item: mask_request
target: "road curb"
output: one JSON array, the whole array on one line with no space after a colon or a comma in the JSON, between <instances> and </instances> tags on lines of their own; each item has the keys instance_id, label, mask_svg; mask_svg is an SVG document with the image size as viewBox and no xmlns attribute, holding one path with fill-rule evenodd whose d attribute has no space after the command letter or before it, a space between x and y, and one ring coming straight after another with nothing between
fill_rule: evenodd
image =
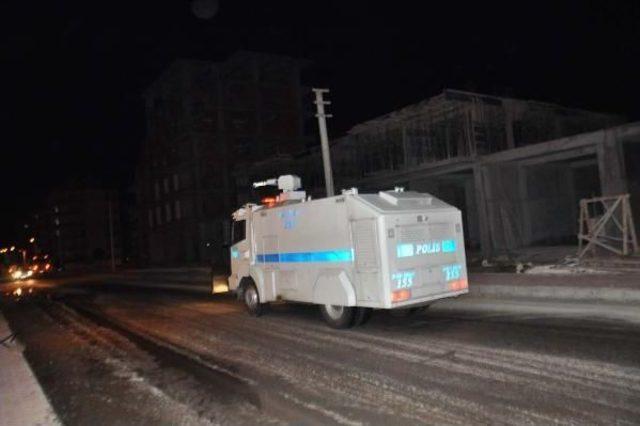
<instances>
[{"instance_id":1,"label":"road curb","mask_svg":"<svg viewBox=\"0 0 640 426\"><path fill-rule=\"evenodd\" d=\"M524 313L528 315L557 317L577 319L593 319L640 324L640 308L636 305L629 305L599 303L556 301L551 301L547 299L515 299L483 297L472 297L466 295L455 299L446 299L436 302L430 310L435 311L443 311L458 315L462 314L466 315L473 314L487 315L491 316L504 314L509 315L520 315Z\"/></svg>"},{"instance_id":2,"label":"road curb","mask_svg":"<svg viewBox=\"0 0 640 426\"><path fill-rule=\"evenodd\" d=\"M476 298L502 298L536 300L546 300L554 302L589 303L613 303L636 306L640 305L640 274L631 273L621 274L528 274L506 273L471 273L469 277L470 296Z\"/></svg>"},{"instance_id":3,"label":"road curb","mask_svg":"<svg viewBox=\"0 0 640 426\"><path fill-rule=\"evenodd\" d=\"M57 425L61 424L24 356L22 346L17 342L9 343L9 339L0 345L0 422L4 425L10 426L27 425ZM0 339L10 336L12 332L4 317L0 311Z\"/></svg>"},{"instance_id":4,"label":"road curb","mask_svg":"<svg viewBox=\"0 0 640 426\"><path fill-rule=\"evenodd\" d=\"M536 299L548 299L560 301L589 302L599 302L629 304L640 304L640 290L628 288L604 287L592 288L586 287L564 286L548 286L544 285L532 286L523 286L489 285L486 284L474 286L472 281L469 286L471 297L511 298Z\"/></svg>"}]
</instances>

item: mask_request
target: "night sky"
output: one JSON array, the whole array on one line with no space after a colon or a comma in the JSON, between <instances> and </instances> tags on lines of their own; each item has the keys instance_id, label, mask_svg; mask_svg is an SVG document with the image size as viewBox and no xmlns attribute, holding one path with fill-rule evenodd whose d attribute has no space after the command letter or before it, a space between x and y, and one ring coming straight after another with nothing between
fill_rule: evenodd
<instances>
[{"instance_id":1,"label":"night sky","mask_svg":"<svg viewBox=\"0 0 640 426\"><path fill-rule=\"evenodd\" d=\"M8 242L13 230L39 202L53 185L83 179L116 188L130 184L144 130L141 92L175 58L223 59L238 48L291 55L309 61L302 82L332 88L330 134L337 135L351 125L436 94L445 87L556 102L569 106L623 114L630 120L640 119L640 1L570 2L490 3L425 2L295 1L264 1L221 0L216 14L212 19L196 18L188 1L35 1L7 0L0 5L0 77L2 104L1 158L2 206L0 243Z\"/></svg>"}]
</instances>

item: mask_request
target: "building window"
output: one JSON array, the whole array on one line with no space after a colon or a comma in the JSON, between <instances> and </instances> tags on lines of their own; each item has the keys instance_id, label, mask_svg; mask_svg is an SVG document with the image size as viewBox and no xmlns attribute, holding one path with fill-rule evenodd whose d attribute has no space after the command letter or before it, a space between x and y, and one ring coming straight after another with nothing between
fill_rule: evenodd
<instances>
[{"instance_id":1,"label":"building window","mask_svg":"<svg viewBox=\"0 0 640 426\"><path fill-rule=\"evenodd\" d=\"M153 211L154 210L150 209L148 211L148 218L149 228L153 228L154 224L153 217Z\"/></svg>"},{"instance_id":2,"label":"building window","mask_svg":"<svg viewBox=\"0 0 640 426\"><path fill-rule=\"evenodd\" d=\"M169 193L169 180L166 176L163 180L164 191L166 195L167 194Z\"/></svg>"},{"instance_id":3,"label":"building window","mask_svg":"<svg viewBox=\"0 0 640 426\"><path fill-rule=\"evenodd\" d=\"M178 191L179 189L179 175L177 174L173 174L173 185L174 191Z\"/></svg>"},{"instance_id":4,"label":"building window","mask_svg":"<svg viewBox=\"0 0 640 426\"><path fill-rule=\"evenodd\" d=\"M160 188L159 183L157 180L154 185L155 195L155 199L158 200L160 196Z\"/></svg>"},{"instance_id":5,"label":"building window","mask_svg":"<svg viewBox=\"0 0 640 426\"><path fill-rule=\"evenodd\" d=\"M175 210L175 218L176 220L180 220L182 216L182 214L180 200L175 200L175 206L174 204Z\"/></svg>"},{"instance_id":6,"label":"building window","mask_svg":"<svg viewBox=\"0 0 640 426\"><path fill-rule=\"evenodd\" d=\"M171 206L168 202L165 206L165 210L166 222L171 222L172 218L172 213Z\"/></svg>"},{"instance_id":7,"label":"building window","mask_svg":"<svg viewBox=\"0 0 640 426\"><path fill-rule=\"evenodd\" d=\"M158 226L162 224L162 213L161 208L162 207L158 206L156 208L156 223Z\"/></svg>"}]
</instances>

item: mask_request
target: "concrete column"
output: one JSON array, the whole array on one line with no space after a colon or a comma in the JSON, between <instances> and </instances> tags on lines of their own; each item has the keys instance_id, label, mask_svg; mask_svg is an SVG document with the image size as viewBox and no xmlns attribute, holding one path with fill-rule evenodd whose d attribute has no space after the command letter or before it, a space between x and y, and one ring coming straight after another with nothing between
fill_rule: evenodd
<instances>
[{"instance_id":1,"label":"concrete column","mask_svg":"<svg viewBox=\"0 0 640 426\"><path fill-rule=\"evenodd\" d=\"M411 159L407 137L407 133L406 124L403 123L401 126L402 139L403 159L403 163L404 161L403 167L409 167L413 165L411 164L410 163Z\"/></svg>"},{"instance_id":2,"label":"concrete column","mask_svg":"<svg viewBox=\"0 0 640 426\"><path fill-rule=\"evenodd\" d=\"M480 236L480 229L478 219L478 211L477 200L473 176L464 179L465 205L465 215L463 219L465 222L467 240L475 242L479 247L481 243Z\"/></svg>"},{"instance_id":3,"label":"concrete column","mask_svg":"<svg viewBox=\"0 0 640 426\"><path fill-rule=\"evenodd\" d=\"M484 167L479 165L475 165L473 170L474 178L474 184L475 190L479 229L481 250L484 259L490 259L493 253L493 247L490 230L490 223L487 202L486 184L485 183L486 177L484 171Z\"/></svg>"},{"instance_id":4,"label":"concrete column","mask_svg":"<svg viewBox=\"0 0 640 426\"><path fill-rule=\"evenodd\" d=\"M572 233L577 235L578 228L579 206L576 193L574 180L575 182L574 170L571 166L565 169L565 183L567 190L569 200L570 212L571 210L570 216L573 220L572 221Z\"/></svg>"},{"instance_id":5,"label":"concrete column","mask_svg":"<svg viewBox=\"0 0 640 426\"><path fill-rule=\"evenodd\" d=\"M515 142L513 129L514 107L513 100L503 100L503 105L505 121L505 132L507 149L515 148Z\"/></svg>"},{"instance_id":6,"label":"concrete column","mask_svg":"<svg viewBox=\"0 0 640 426\"><path fill-rule=\"evenodd\" d=\"M618 139L615 130L604 130L604 138L597 146L597 154L600 182L602 195L618 195L628 192L622 142Z\"/></svg>"},{"instance_id":7,"label":"concrete column","mask_svg":"<svg viewBox=\"0 0 640 426\"><path fill-rule=\"evenodd\" d=\"M521 219L522 241L523 245L531 244L532 238L532 226L531 209L529 205L528 193L527 170L525 166L518 166L518 195L517 199L519 204L519 208L521 215Z\"/></svg>"}]
</instances>

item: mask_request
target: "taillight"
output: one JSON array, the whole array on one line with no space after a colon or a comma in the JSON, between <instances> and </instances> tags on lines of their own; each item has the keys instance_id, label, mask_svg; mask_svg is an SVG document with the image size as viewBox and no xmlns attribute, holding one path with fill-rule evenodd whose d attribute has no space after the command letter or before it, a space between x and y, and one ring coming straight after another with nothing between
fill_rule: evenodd
<instances>
[{"instance_id":1,"label":"taillight","mask_svg":"<svg viewBox=\"0 0 640 426\"><path fill-rule=\"evenodd\" d=\"M403 301L410 299L411 295L411 291L406 289L402 289L404 290L399 290L391 292L391 300L394 304L395 303Z\"/></svg>"},{"instance_id":2,"label":"taillight","mask_svg":"<svg viewBox=\"0 0 640 426\"><path fill-rule=\"evenodd\" d=\"M449 289L452 291L460 291L468 288L468 283L466 279L461 279L449 282Z\"/></svg>"}]
</instances>

